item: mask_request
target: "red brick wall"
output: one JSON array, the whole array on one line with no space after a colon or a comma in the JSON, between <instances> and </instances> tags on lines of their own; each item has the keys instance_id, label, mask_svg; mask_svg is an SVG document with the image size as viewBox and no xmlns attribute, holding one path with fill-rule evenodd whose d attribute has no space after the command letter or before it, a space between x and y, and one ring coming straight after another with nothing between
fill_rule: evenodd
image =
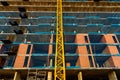
<instances>
[{"instance_id":1,"label":"red brick wall","mask_svg":"<svg viewBox=\"0 0 120 80\"><path fill-rule=\"evenodd\" d=\"M109 66L108 65L111 67L118 67L119 66L120 67L119 61L120 63L120 57L115 56L111 56L105 63L105 66ZM108 46L104 49L103 53L112 54L118 54L119 52L116 46ZM110 44L114 44L115 43L112 37L113 36L115 35L112 34L106 34L106 36L105 34L101 40L103 42Z\"/></svg>"},{"instance_id":2,"label":"red brick wall","mask_svg":"<svg viewBox=\"0 0 120 80\"><path fill-rule=\"evenodd\" d=\"M87 56L88 52L86 46L78 46L76 52L77 53L81 55L82 55L82 54L86 56L79 56L78 60L77 61L76 65L82 67L90 67L89 59L88 58L88 54ZM79 43L86 43L84 37L86 35L82 34L77 34L76 36L75 43L81 44Z\"/></svg>"},{"instance_id":3,"label":"red brick wall","mask_svg":"<svg viewBox=\"0 0 120 80\"><path fill-rule=\"evenodd\" d=\"M20 44L17 55L14 65L14 68L22 68L24 64L25 56L27 51L28 45L26 44Z\"/></svg>"},{"instance_id":4,"label":"red brick wall","mask_svg":"<svg viewBox=\"0 0 120 80\"><path fill-rule=\"evenodd\" d=\"M101 42L107 43L110 44L114 44L114 41L112 37L114 35L110 34L107 34L106 36L105 34L101 40ZM103 52L105 53L114 54L118 53L117 47L115 46L107 46L104 50Z\"/></svg>"},{"instance_id":5,"label":"red brick wall","mask_svg":"<svg viewBox=\"0 0 120 80\"><path fill-rule=\"evenodd\" d=\"M105 66L108 67L108 66L113 67L120 67L120 57L118 56L114 56L110 57L105 63Z\"/></svg>"}]
</instances>

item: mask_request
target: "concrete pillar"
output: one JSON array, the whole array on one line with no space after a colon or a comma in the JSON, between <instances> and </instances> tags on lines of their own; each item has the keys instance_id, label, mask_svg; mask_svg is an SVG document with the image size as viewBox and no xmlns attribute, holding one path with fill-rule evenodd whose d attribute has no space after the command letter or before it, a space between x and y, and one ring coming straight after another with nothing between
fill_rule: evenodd
<instances>
[{"instance_id":1,"label":"concrete pillar","mask_svg":"<svg viewBox=\"0 0 120 80\"><path fill-rule=\"evenodd\" d=\"M53 48L53 45L51 43L49 46L48 53L49 55L53 53L53 49L52 51ZM48 73L47 80L52 80L52 72L49 71ZM48 57L49 66L50 66L54 65L52 64L53 60ZM50 43L54 42L53 41L53 34L51 34Z\"/></svg>"},{"instance_id":2,"label":"concrete pillar","mask_svg":"<svg viewBox=\"0 0 120 80\"><path fill-rule=\"evenodd\" d=\"M14 80L21 80L20 75L20 73L16 72L15 71Z\"/></svg>"},{"instance_id":3,"label":"concrete pillar","mask_svg":"<svg viewBox=\"0 0 120 80\"><path fill-rule=\"evenodd\" d=\"M50 66L54 65L52 64L53 62L52 58L51 60L50 58Z\"/></svg>"},{"instance_id":4,"label":"concrete pillar","mask_svg":"<svg viewBox=\"0 0 120 80\"><path fill-rule=\"evenodd\" d=\"M48 79L46 80L52 80L52 72L48 72L48 78L47 76Z\"/></svg>"},{"instance_id":5,"label":"concrete pillar","mask_svg":"<svg viewBox=\"0 0 120 80\"><path fill-rule=\"evenodd\" d=\"M116 75L115 71L113 71L108 74L109 80L118 80Z\"/></svg>"},{"instance_id":6,"label":"concrete pillar","mask_svg":"<svg viewBox=\"0 0 120 80\"><path fill-rule=\"evenodd\" d=\"M79 72L78 75L78 80L83 80L82 76L82 72Z\"/></svg>"}]
</instances>

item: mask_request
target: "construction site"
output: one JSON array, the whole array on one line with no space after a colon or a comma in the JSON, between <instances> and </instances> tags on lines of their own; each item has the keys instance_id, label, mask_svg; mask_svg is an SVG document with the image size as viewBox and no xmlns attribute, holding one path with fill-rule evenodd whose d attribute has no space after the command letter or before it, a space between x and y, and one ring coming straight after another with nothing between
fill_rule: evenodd
<instances>
[{"instance_id":1,"label":"construction site","mask_svg":"<svg viewBox=\"0 0 120 80\"><path fill-rule=\"evenodd\" d=\"M120 0L0 0L0 80L120 80Z\"/></svg>"}]
</instances>

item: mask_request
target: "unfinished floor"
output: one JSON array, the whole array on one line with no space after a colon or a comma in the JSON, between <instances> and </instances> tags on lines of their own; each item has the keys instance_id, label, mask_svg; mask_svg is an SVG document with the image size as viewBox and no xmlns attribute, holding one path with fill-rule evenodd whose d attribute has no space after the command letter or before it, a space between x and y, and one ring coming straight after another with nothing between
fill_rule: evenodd
<instances>
[{"instance_id":1,"label":"unfinished floor","mask_svg":"<svg viewBox=\"0 0 120 80\"><path fill-rule=\"evenodd\" d=\"M105 0L107 1L101 0L63 0L63 21L64 31L65 53L66 75L66 80L120 80L120 43L119 45L120 39L120 0ZM54 80L54 59L55 55L56 33L56 0L5 0L0 2L0 80Z\"/></svg>"}]
</instances>

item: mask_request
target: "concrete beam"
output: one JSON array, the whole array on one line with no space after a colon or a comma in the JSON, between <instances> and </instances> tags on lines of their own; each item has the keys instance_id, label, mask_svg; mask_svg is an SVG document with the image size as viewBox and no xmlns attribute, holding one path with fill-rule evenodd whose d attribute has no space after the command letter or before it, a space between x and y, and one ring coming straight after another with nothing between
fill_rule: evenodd
<instances>
[{"instance_id":1,"label":"concrete beam","mask_svg":"<svg viewBox=\"0 0 120 80\"><path fill-rule=\"evenodd\" d=\"M83 80L82 76L82 72L79 72L78 75L78 80Z\"/></svg>"},{"instance_id":2,"label":"concrete beam","mask_svg":"<svg viewBox=\"0 0 120 80\"><path fill-rule=\"evenodd\" d=\"M20 75L20 73L16 72L15 71L14 80L21 80Z\"/></svg>"},{"instance_id":3,"label":"concrete beam","mask_svg":"<svg viewBox=\"0 0 120 80\"><path fill-rule=\"evenodd\" d=\"M117 72L113 71L108 74L109 80L118 80L116 74L116 73Z\"/></svg>"}]
</instances>

